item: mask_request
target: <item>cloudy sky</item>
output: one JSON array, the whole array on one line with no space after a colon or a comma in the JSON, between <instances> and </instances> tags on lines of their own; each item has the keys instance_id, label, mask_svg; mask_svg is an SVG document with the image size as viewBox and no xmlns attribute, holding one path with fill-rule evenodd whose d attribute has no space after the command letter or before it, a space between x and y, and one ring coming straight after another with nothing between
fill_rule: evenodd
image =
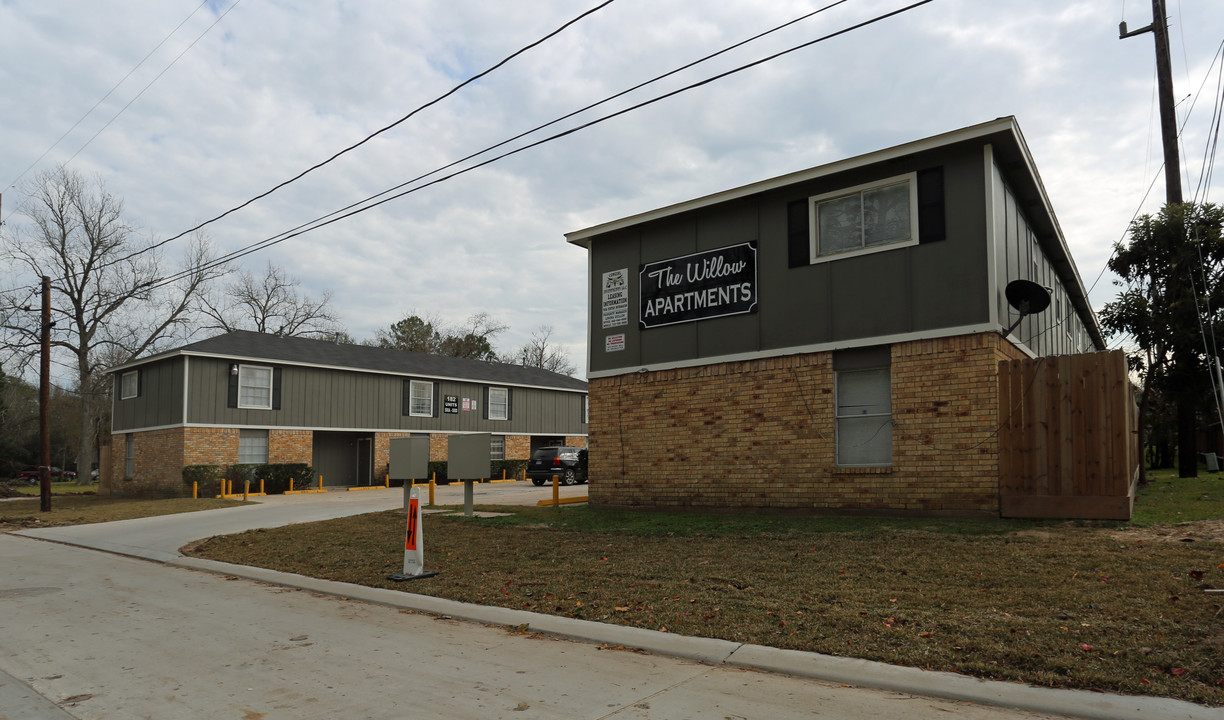
<instances>
[{"instance_id":1,"label":"cloudy sky","mask_svg":"<svg viewBox=\"0 0 1224 720\"><path fill-rule=\"evenodd\" d=\"M1151 4L1140 0L937 0L488 165L244 257L239 265L260 273L270 261L301 280L308 293L330 290L344 326L359 340L413 311L455 323L484 310L511 327L496 343L507 351L547 324L581 369L586 357L586 251L564 242L564 233L729 188L1005 116L1017 116L1085 283L1092 286L1135 211L1154 212L1163 200L1160 151L1152 35L1118 40L1118 22L1137 29L1151 22ZM15 210L21 183L59 163L99 177L125 202L128 219L156 239L172 237L257 195L420 107L599 4L603 0L536 0L530 3L408 0L0 0L0 187L6 231L23 221ZM615 0L550 39L324 168L206 229L219 251L235 251L391 188L718 50L818 9L830 0ZM1221 202L1222 174L1196 195L1218 95L1224 4L1214 0L1170 0L1172 62L1181 123L1186 197ZM849 0L768 37L552 127L549 135L908 5L905 0ZM1091 292L1098 309L1115 291L1107 274ZM181 252L177 241L165 247L171 261Z\"/></svg>"}]
</instances>

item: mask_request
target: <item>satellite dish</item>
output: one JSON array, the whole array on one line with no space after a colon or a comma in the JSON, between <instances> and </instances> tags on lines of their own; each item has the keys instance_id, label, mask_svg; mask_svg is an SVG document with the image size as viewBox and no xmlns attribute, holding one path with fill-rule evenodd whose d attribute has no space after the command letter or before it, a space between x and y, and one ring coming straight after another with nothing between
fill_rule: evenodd
<instances>
[{"instance_id":1,"label":"satellite dish","mask_svg":"<svg viewBox=\"0 0 1224 720\"><path fill-rule=\"evenodd\" d=\"M1020 315L1004 334L1004 338L1011 333L1027 315L1036 314L1045 310L1050 304L1050 293L1047 289L1032 281L1020 279L1009 282L1005 288L1005 295L1010 306L1016 310Z\"/></svg>"}]
</instances>

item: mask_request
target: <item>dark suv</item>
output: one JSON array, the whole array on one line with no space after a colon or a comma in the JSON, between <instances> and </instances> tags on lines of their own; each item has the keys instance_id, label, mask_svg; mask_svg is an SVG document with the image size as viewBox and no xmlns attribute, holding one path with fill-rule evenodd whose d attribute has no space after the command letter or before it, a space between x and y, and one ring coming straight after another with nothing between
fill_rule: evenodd
<instances>
[{"instance_id":1,"label":"dark suv","mask_svg":"<svg viewBox=\"0 0 1224 720\"><path fill-rule=\"evenodd\" d=\"M531 479L534 485L541 486L550 481L554 475L558 476L561 484L572 485L586 481L579 469L579 453L582 448L572 447L548 447L539 449L533 452L527 468L527 477Z\"/></svg>"}]
</instances>

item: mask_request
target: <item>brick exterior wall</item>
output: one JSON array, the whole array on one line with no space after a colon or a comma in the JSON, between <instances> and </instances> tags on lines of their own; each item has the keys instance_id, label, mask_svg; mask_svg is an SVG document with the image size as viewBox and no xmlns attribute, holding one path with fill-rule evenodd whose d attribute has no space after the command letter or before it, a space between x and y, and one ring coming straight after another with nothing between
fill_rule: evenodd
<instances>
[{"instance_id":1,"label":"brick exterior wall","mask_svg":"<svg viewBox=\"0 0 1224 720\"><path fill-rule=\"evenodd\" d=\"M587 437L583 436L566 436L565 441L566 446L573 447L583 448L587 447Z\"/></svg>"},{"instance_id":2,"label":"brick exterior wall","mask_svg":"<svg viewBox=\"0 0 1224 720\"><path fill-rule=\"evenodd\" d=\"M856 512L923 515L998 515L997 400L998 361L1022 356L1010 343L993 332L947 338L894 344L891 348L892 416L892 466L888 468L838 468L836 462L832 353L823 352L601 378L590 380L590 497L592 506L646 506L674 509L739 508L797 512Z\"/></svg>"},{"instance_id":3,"label":"brick exterior wall","mask_svg":"<svg viewBox=\"0 0 1224 720\"><path fill-rule=\"evenodd\" d=\"M143 488L161 486L177 488L183 483L181 469L184 465L184 447L182 427L133 433L133 469L130 475L126 472L127 434L114 434L111 455L112 491L123 492L125 484L133 483Z\"/></svg>"},{"instance_id":4,"label":"brick exterior wall","mask_svg":"<svg viewBox=\"0 0 1224 720\"><path fill-rule=\"evenodd\" d=\"M505 435L505 458L508 460L526 460L530 459L531 449L531 437L528 435Z\"/></svg>"},{"instance_id":5,"label":"brick exterior wall","mask_svg":"<svg viewBox=\"0 0 1224 720\"><path fill-rule=\"evenodd\" d=\"M313 431L307 430L287 430L269 429L268 463L295 463L312 464L313 450Z\"/></svg>"}]
</instances>

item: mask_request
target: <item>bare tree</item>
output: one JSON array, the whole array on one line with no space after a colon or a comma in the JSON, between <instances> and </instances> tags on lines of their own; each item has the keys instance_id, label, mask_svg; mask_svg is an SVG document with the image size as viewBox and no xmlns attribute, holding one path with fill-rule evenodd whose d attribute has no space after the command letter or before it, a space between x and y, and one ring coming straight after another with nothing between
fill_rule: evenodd
<instances>
[{"instance_id":1,"label":"bare tree","mask_svg":"<svg viewBox=\"0 0 1224 720\"><path fill-rule=\"evenodd\" d=\"M507 357L503 358L504 362L531 367L541 368L554 372L571 376L575 373L577 368L570 359L568 351L564 348L550 341L554 328L544 325L533 332L530 340Z\"/></svg>"},{"instance_id":2,"label":"bare tree","mask_svg":"<svg viewBox=\"0 0 1224 720\"><path fill-rule=\"evenodd\" d=\"M151 238L142 239L123 217L123 201L109 193L100 179L91 180L72 170L62 167L41 174L25 185L18 210L29 222L0 236L0 258L10 269L10 278L26 278L31 285L0 292L0 346L26 367L37 357L40 332L39 312L27 308L36 292L30 289L42 275L52 279L52 351L69 357L81 404L78 461L79 478L87 482L94 457L97 420L108 405L107 384L98 376L106 361L129 359L158 350L168 342L184 337L196 315L198 297L212 281L228 270L214 265L208 241L201 233L191 237L182 272L164 272L162 257Z\"/></svg>"},{"instance_id":3,"label":"bare tree","mask_svg":"<svg viewBox=\"0 0 1224 720\"><path fill-rule=\"evenodd\" d=\"M337 315L330 306L331 292L324 289L318 297L312 297L300 292L300 280L289 275L282 269L269 262L262 279L245 270L239 272L238 280L227 285L221 301L206 297L202 298L203 311L210 320L204 327L230 332L236 330L249 330L281 336L295 336L331 339L344 331L339 324Z\"/></svg>"}]
</instances>

